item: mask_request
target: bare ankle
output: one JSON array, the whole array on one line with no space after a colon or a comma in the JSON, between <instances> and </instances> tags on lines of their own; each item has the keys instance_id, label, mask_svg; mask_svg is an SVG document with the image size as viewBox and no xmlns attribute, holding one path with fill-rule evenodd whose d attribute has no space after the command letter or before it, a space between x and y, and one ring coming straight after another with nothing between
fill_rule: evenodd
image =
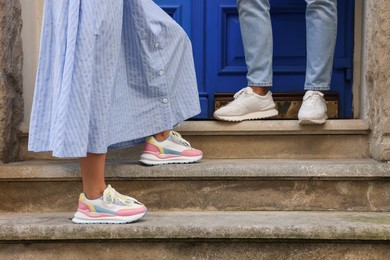
<instances>
[{"instance_id":1,"label":"bare ankle","mask_svg":"<svg viewBox=\"0 0 390 260\"><path fill-rule=\"evenodd\" d=\"M169 137L170 131L171 130L166 130L168 131L164 131L160 133L154 135L154 137L157 141L161 142L165 140Z\"/></svg>"},{"instance_id":2,"label":"bare ankle","mask_svg":"<svg viewBox=\"0 0 390 260\"><path fill-rule=\"evenodd\" d=\"M90 200L93 200L101 198L103 196L103 192L84 192L85 196Z\"/></svg>"},{"instance_id":3,"label":"bare ankle","mask_svg":"<svg viewBox=\"0 0 390 260\"><path fill-rule=\"evenodd\" d=\"M257 94L261 96L265 96L268 92L269 91L269 87L257 87L251 86L252 90Z\"/></svg>"}]
</instances>

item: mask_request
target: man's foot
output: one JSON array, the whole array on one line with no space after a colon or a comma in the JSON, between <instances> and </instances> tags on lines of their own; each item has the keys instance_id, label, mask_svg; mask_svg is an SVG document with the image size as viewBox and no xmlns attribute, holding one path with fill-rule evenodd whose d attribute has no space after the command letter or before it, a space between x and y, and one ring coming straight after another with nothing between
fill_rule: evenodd
<instances>
[{"instance_id":1,"label":"man's foot","mask_svg":"<svg viewBox=\"0 0 390 260\"><path fill-rule=\"evenodd\" d=\"M299 122L301 125L314 124L325 124L327 117L327 107L324 98L323 99L324 94L318 91L307 91L303 99L303 102L299 111L298 116Z\"/></svg>"},{"instance_id":2,"label":"man's foot","mask_svg":"<svg viewBox=\"0 0 390 260\"><path fill-rule=\"evenodd\" d=\"M123 224L133 222L143 217L146 213L147 209L144 205L133 198L123 195L119 193L109 185L108 185L101 198L93 200L89 200L84 193L80 194L79 202L77 211L74 215L73 222L77 224Z\"/></svg>"},{"instance_id":3,"label":"man's foot","mask_svg":"<svg viewBox=\"0 0 390 260\"><path fill-rule=\"evenodd\" d=\"M278 115L278 112L275 108L275 104L273 100L271 90L265 96L261 96L257 94L249 87L248 87L241 90L234 95L234 100L227 105L221 108L214 112L214 118L219 120L226 121L238 122L246 120L250 120L261 119L271 117Z\"/></svg>"},{"instance_id":4,"label":"man's foot","mask_svg":"<svg viewBox=\"0 0 390 260\"><path fill-rule=\"evenodd\" d=\"M141 156L140 162L146 165L152 165L175 164L193 163L201 160L204 153L200 150L192 148L190 144L185 139L184 140L178 132L171 131L169 137L165 140L161 142L157 141L153 136L147 138L145 143L144 152Z\"/></svg>"}]
</instances>

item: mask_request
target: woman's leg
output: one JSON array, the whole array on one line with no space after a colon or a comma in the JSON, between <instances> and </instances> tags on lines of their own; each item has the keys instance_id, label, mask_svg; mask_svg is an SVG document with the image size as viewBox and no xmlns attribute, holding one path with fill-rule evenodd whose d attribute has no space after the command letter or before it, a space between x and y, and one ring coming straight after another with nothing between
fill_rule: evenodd
<instances>
[{"instance_id":1,"label":"woman's leg","mask_svg":"<svg viewBox=\"0 0 390 260\"><path fill-rule=\"evenodd\" d=\"M106 187L105 179L104 175L106 154L92 154L88 153L86 158L81 158L80 161L81 174L83 182L83 191L85 195L86 195L88 199L96 199L101 197Z\"/></svg>"},{"instance_id":2,"label":"woman's leg","mask_svg":"<svg viewBox=\"0 0 390 260\"><path fill-rule=\"evenodd\" d=\"M147 210L143 204L132 198L119 193L109 185L106 187L104 175L106 154L94 154L88 153L86 158L81 158L80 161L81 174L83 181L83 193L80 194L77 212L74 215L73 222L80 224L121 224L133 222L144 216Z\"/></svg>"}]
</instances>

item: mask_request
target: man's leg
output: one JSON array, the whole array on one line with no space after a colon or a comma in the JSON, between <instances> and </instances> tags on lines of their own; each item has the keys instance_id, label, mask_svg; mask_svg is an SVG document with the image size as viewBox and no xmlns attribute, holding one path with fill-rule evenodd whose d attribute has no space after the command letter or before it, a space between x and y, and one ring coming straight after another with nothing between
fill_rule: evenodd
<instances>
[{"instance_id":1,"label":"man's leg","mask_svg":"<svg viewBox=\"0 0 390 260\"><path fill-rule=\"evenodd\" d=\"M323 95L320 91L326 91L330 89L330 85L333 66L334 55L336 42L337 28L337 0L306 0L307 4L306 16L307 36L307 66L305 88L308 92L306 94L298 116L302 124L321 124L325 122L326 118L326 107Z\"/></svg>"},{"instance_id":2,"label":"man's leg","mask_svg":"<svg viewBox=\"0 0 390 260\"><path fill-rule=\"evenodd\" d=\"M255 87L268 87L272 86L272 65L273 47L272 28L270 14L270 7L269 0L254 0L250 1L246 0L237 0L237 5L239 13L240 25L245 55L245 59L248 70L247 78L248 82L248 86Z\"/></svg>"},{"instance_id":3,"label":"man's leg","mask_svg":"<svg viewBox=\"0 0 390 260\"><path fill-rule=\"evenodd\" d=\"M330 84L332 72L337 32L337 0L306 0L307 4L306 18L307 30L307 66L305 90L312 90L325 91L330 89Z\"/></svg>"},{"instance_id":4,"label":"man's leg","mask_svg":"<svg viewBox=\"0 0 390 260\"><path fill-rule=\"evenodd\" d=\"M273 48L272 29L270 15L270 7L269 0L237 0L241 30L245 54L245 58L248 71L247 77L248 83L248 87L240 91L235 96L235 100L226 106L216 111L213 116L217 119L227 121L239 121L271 117L278 114L272 99L272 95L267 89L272 86L272 64Z\"/></svg>"}]
</instances>

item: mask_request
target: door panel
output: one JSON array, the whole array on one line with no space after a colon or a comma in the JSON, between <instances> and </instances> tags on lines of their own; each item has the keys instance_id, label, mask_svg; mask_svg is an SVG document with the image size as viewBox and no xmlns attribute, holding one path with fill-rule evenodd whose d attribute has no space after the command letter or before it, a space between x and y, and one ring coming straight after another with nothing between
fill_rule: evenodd
<instances>
[{"instance_id":1,"label":"door panel","mask_svg":"<svg viewBox=\"0 0 390 260\"><path fill-rule=\"evenodd\" d=\"M214 95L220 93L233 93L246 86L246 76L247 70L244 55L237 9L235 0L154 0L161 6L184 28L189 35L193 43L195 64L197 71L197 75L202 106L202 114L197 118L206 118L212 116L214 105ZM271 0L271 12L274 41L274 61L273 65L274 73L274 83L273 92L283 93L288 92L293 93L302 92L305 79L306 59L306 33L305 14L306 4L304 0ZM352 84L354 0L348 0L338 1L339 22L333 74L331 86L331 92L337 93L339 98L339 118L352 118Z\"/></svg>"},{"instance_id":2,"label":"door panel","mask_svg":"<svg viewBox=\"0 0 390 260\"><path fill-rule=\"evenodd\" d=\"M194 60L197 77L200 101L202 112L194 118L207 118L211 112L209 110L209 94L204 82L204 57L205 59L204 48L205 41L204 32L204 26L205 22L204 15L204 0L153 0L164 10L180 25L181 25L188 35L192 42L193 48Z\"/></svg>"}]
</instances>

